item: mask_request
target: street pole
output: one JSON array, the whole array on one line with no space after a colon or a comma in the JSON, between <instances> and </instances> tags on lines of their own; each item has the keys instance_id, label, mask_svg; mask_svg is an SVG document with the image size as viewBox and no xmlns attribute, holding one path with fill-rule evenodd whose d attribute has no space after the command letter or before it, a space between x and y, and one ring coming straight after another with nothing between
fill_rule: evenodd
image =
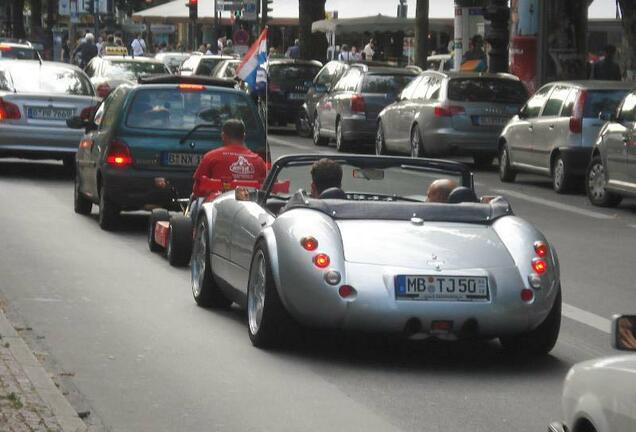
<instances>
[{"instance_id":1,"label":"street pole","mask_svg":"<svg viewBox=\"0 0 636 432\"><path fill-rule=\"evenodd\" d=\"M489 4L484 10L484 18L490 21L490 25L487 30L485 36L485 40L490 44L489 59L489 72L493 73L508 72L508 51L510 37L508 25L510 17L510 11L507 0L490 0Z\"/></svg>"},{"instance_id":2,"label":"street pole","mask_svg":"<svg viewBox=\"0 0 636 432\"><path fill-rule=\"evenodd\" d=\"M99 6L100 0L95 0L94 3L94 28L95 42L99 41L98 40L99 30Z\"/></svg>"}]
</instances>

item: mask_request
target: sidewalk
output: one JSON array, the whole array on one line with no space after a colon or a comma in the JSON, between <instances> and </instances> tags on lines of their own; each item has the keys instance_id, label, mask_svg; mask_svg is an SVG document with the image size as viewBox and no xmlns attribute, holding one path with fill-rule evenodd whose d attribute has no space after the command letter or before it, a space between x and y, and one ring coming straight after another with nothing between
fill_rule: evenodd
<instances>
[{"instance_id":1,"label":"sidewalk","mask_svg":"<svg viewBox=\"0 0 636 432\"><path fill-rule=\"evenodd\" d=\"M50 432L79 432L86 431L86 426L61 393L24 341L5 317L4 311L0 308L0 431L5 432L39 431Z\"/></svg>"}]
</instances>

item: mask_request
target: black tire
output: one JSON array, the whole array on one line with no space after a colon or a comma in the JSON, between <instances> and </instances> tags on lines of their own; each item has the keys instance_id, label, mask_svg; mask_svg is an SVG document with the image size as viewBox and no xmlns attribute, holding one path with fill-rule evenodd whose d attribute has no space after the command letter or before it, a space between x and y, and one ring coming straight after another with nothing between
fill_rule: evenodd
<instances>
[{"instance_id":1,"label":"black tire","mask_svg":"<svg viewBox=\"0 0 636 432\"><path fill-rule=\"evenodd\" d=\"M99 213L98 220L99 226L104 230L109 231L115 229L119 221L119 210L115 204L106 197L106 192L103 184L100 189Z\"/></svg>"},{"instance_id":2,"label":"black tire","mask_svg":"<svg viewBox=\"0 0 636 432\"><path fill-rule=\"evenodd\" d=\"M93 203L81 193L80 188L80 181L77 172L74 177L74 209L75 213L82 215L90 215L92 210Z\"/></svg>"},{"instance_id":3,"label":"black tire","mask_svg":"<svg viewBox=\"0 0 636 432\"><path fill-rule=\"evenodd\" d=\"M511 167L510 162L510 156L509 150L507 144L504 144L501 148L499 155L499 176L501 181L507 183L514 182L516 178L517 172Z\"/></svg>"},{"instance_id":4,"label":"black tire","mask_svg":"<svg viewBox=\"0 0 636 432\"><path fill-rule=\"evenodd\" d=\"M298 135L302 137L307 138L311 137L313 132L310 120L305 110L303 108L300 112L296 120L296 131Z\"/></svg>"},{"instance_id":5,"label":"black tire","mask_svg":"<svg viewBox=\"0 0 636 432\"><path fill-rule=\"evenodd\" d=\"M170 216L168 211L164 209L153 209L149 217L148 224L147 241L150 252L158 252L162 250L162 246L157 243L154 238L155 228L157 222L170 220Z\"/></svg>"},{"instance_id":6,"label":"black tire","mask_svg":"<svg viewBox=\"0 0 636 432\"><path fill-rule=\"evenodd\" d=\"M349 152L351 148L351 142L346 140L343 135L342 130L342 123L340 119L336 119L336 148L338 152Z\"/></svg>"},{"instance_id":7,"label":"black tire","mask_svg":"<svg viewBox=\"0 0 636 432\"><path fill-rule=\"evenodd\" d=\"M329 142L329 139L321 136L320 133L320 121L318 113L316 113L314 118L313 129L313 139L314 145L319 146L327 146Z\"/></svg>"},{"instance_id":8,"label":"black tire","mask_svg":"<svg viewBox=\"0 0 636 432\"><path fill-rule=\"evenodd\" d=\"M551 169L553 190L560 194L568 193L572 190L576 179L571 173L571 171L568 165L559 153L554 158Z\"/></svg>"},{"instance_id":9,"label":"black tire","mask_svg":"<svg viewBox=\"0 0 636 432\"><path fill-rule=\"evenodd\" d=\"M248 283L248 333L252 344L256 347L264 349L282 347L292 339L297 332L299 328L295 321L290 316L281 301L273 278L267 248L262 240L257 243L253 256L250 268L250 279ZM261 319L258 327L253 327L252 302L258 301L254 293L258 275L261 256L263 260L265 281L264 286L264 295Z\"/></svg>"},{"instance_id":10,"label":"black tire","mask_svg":"<svg viewBox=\"0 0 636 432\"><path fill-rule=\"evenodd\" d=\"M386 146L385 137L382 122L378 122L378 126L376 134L375 145L375 152L377 156L387 155L388 153Z\"/></svg>"},{"instance_id":11,"label":"black tire","mask_svg":"<svg viewBox=\"0 0 636 432\"><path fill-rule=\"evenodd\" d=\"M560 286L553 305L546 319L535 329L529 332L520 335L500 337L500 342L505 350L511 354L522 357L533 357L547 355L554 347L557 341L560 329L561 318L562 300Z\"/></svg>"},{"instance_id":12,"label":"black tire","mask_svg":"<svg viewBox=\"0 0 636 432\"><path fill-rule=\"evenodd\" d=\"M172 266L179 267L184 267L188 265L191 257L193 238L192 223L189 217L182 215L175 215L170 220L170 228L166 253L169 262Z\"/></svg>"},{"instance_id":13,"label":"black tire","mask_svg":"<svg viewBox=\"0 0 636 432\"><path fill-rule=\"evenodd\" d=\"M585 180L586 193L590 202L595 206L606 207L615 207L619 205L622 200L622 196L606 190L605 187L606 185L605 170L601 157L597 155L591 161L587 169Z\"/></svg>"},{"instance_id":14,"label":"black tire","mask_svg":"<svg viewBox=\"0 0 636 432\"><path fill-rule=\"evenodd\" d=\"M423 144L420 133L418 125L414 125L411 131L410 148L411 148L410 155L413 158L422 157L424 153Z\"/></svg>"},{"instance_id":15,"label":"black tire","mask_svg":"<svg viewBox=\"0 0 636 432\"><path fill-rule=\"evenodd\" d=\"M486 169L491 167L494 161L494 156L489 154L474 154L473 156L474 166L479 169Z\"/></svg>"},{"instance_id":16,"label":"black tire","mask_svg":"<svg viewBox=\"0 0 636 432\"><path fill-rule=\"evenodd\" d=\"M223 293L214 279L213 273L210 261L209 246L209 229L207 221L205 217L200 217L197 223L193 244L191 272L191 278L192 290L194 299L198 306L205 307L210 307L222 309L228 308L232 303Z\"/></svg>"}]
</instances>

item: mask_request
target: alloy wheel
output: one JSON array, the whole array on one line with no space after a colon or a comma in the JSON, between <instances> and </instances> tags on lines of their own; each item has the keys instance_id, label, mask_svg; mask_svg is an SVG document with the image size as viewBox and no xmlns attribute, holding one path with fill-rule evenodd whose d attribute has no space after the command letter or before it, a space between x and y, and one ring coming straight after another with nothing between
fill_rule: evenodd
<instances>
[{"instance_id":1,"label":"alloy wheel","mask_svg":"<svg viewBox=\"0 0 636 432\"><path fill-rule=\"evenodd\" d=\"M411 156L412 158L416 158L420 156L421 152L420 147L420 135L419 131L417 127L415 127L411 135Z\"/></svg>"},{"instance_id":2,"label":"alloy wheel","mask_svg":"<svg viewBox=\"0 0 636 432\"><path fill-rule=\"evenodd\" d=\"M604 167L602 163L595 163L590 169L588 177L588 189L591 195L595 200L600 201L604 199L606 192L606 182L605 178Z\"/></svg>"},{"instance_id":3,"label":"alloy wheel","mask_svg":"<svg viewBox=\"0 0 636 432\"><path fill-rule=\"evenodd\" d=\"M565 172L565 166L563 160L559 157L556 162L554 169L553 175L554 189L557 190L561 190L563 187Z\"/></svg>"},{"instance_id":4,"label":"alloy wheel","mask_svg":"<svg viewBox=\"0 0 636 432\"><path fill-rule=\"evenodd\" d=\"M201 223L199 228L197 231L193 246L192 263L192 288L194 296L198 297L201 293L205 271L206 263L206 235L205 224Z\"/></svg>"},{"instance_id":5,"label":"alloy wheel","mask_svg":"<svg viewBox=\"0 0 636 432\"><path fill-rule=\"evenodd\" d=\"M258 249L251 272L248 290L248 320L251 334L257 334L261 325L262 321L265 300L266 282L266 263L264 253Z\"/></svg>"},{"instance_id":6,"label":"alloy wheel","mask_svg":"<svg viewBox=\"0 0 636 432\"><path fill-rule=\"evenodd\" d=\"M376 155L380 156L385 154L385 145L384 141L383 130L381 125L382 124L378 125L378 129L376 135Z\"/></svg>"}]
</instances>

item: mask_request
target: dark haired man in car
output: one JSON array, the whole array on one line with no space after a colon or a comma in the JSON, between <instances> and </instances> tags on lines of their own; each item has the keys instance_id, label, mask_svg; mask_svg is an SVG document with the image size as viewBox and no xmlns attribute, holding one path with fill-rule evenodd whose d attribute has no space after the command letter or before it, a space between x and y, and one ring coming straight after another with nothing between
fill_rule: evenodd
<instances>
[{"instance_id":1,"label":"dark haired man in car","mask_svg":"<svg viewBox=\"0 0 636 432\"><path fill-rule=\"evenodd\" d=\"M312 179L311 190L311 197L316 198L323 198L322 193L333 189L333 193L341 192L341 186L343 174L343 170L339 163L327 158L324 158L317 161L312 165L311 172ZM340 195L344 195L342 192Z\"/></svg>"}]
</instances>

